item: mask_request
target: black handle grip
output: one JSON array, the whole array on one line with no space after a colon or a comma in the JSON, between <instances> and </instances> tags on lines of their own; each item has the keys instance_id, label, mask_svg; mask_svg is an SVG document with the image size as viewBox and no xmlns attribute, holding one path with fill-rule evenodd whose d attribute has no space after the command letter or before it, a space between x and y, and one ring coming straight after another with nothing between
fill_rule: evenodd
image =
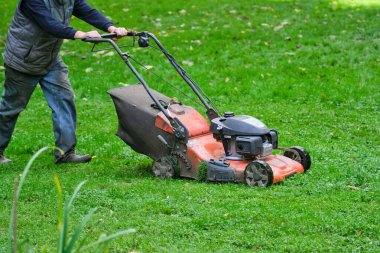
<instances>
[{"instance_id":1,"label":"black handle grip","mask_svg":"<svg viewBox=\"0 0 380 253\"><path fill-rule=\"evenodd\" d=\"M104 38L113 38L117 37L117 34L115 33L111 33L107 34L102 34L101 37ZM138 32L132 31L128 31L126 36L138 36L139 34Z\"/></svg>"},{"instance_id":2,"label":"black handle grip","mask_svg":"<svg viewBox=\"0 0 380 253\"><path fill-rule=\"evenodd\" d=\"M116 38L118 37L116 33L110 33L106 34L102 34L101 37L102 38L94 38L90 37L82 39L82 41L87 42L95 43L104 42L108 42L109 39ZM129 31L126 36L140 36L142 34L141 32Z\"/></svg>"},{"instance_id":3,"label":"black handle grip","mask_svg":"<svg viewBox=\"0 0 380 253\"><path fill-rule=\"evenodd\" d=\"M112 38L117 37L116 33L109 33L107 34L101 34L101 37L104 38Z\"/></svg>"}]
</instances>

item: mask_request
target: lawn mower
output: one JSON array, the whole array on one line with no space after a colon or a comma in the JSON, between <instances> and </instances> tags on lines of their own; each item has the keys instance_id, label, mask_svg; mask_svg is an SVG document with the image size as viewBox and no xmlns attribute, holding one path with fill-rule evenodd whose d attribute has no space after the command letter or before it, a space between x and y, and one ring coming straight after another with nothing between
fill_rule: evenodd
<instances>
[{"instance_id":1,"label":"lawn mower","mask_svg":"<svg viewBox=\"0 0 380 253\"><path fill-rule=\"evenodd\" d=\"M99 38L85 38L84 42L100 43L109 43L126 64L138 80L139 84L112 89L108 91L114 102L118 118L119 126L116 134L135 151L146 155L153 159L152 172L155 177L164 178L171 178L180 177L218 182L242 182L252 187L257 186L268 186L283 181L289 176L307 171L311 165L311 159L308 153L304 148L297 146L286 148L278 147L278 131L269 128L261 121L253 117L245 115L236 115L232 112L225 112L222 116L218 111L215 105L199 86L166 50L154 34L147 32L132 32L127 35L133 37L133 41L138 40L138 47L150 47L153 40L155 48L162 52L178 74L192 90L204 107L208 120L192 107L183 104L176 99L170 98L150 88L148 84L131 63L131 54L122 52L113 39L116 34L106 34ZM280 150L283 155L273 154L273 150Z\"/></svg>"}]
</instances>

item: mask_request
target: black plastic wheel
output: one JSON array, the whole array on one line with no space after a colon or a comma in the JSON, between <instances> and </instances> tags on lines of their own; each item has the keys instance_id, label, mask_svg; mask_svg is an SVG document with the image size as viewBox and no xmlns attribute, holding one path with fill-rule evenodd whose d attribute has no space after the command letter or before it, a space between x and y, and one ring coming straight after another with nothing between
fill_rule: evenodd
<instances>
[{"instance_id":1,"label":"black plastic wheel","mask_svg":"<svg viewBox=\"0 0 380 253\"><path fill-rule=\"evenodd\" d=\"M273 172L271 168L268 164L263 161L258 160L250 163L246 167L244 172L245 180L248 186L253 187L265 187L269 186L273 184Z\"/></svg>"},{"instance_id":2,"label":"black plastic wheel","mask_svg":"<svg viewBox=\"0 0 380 253\"><path fill-rule=\"evenodd\" d=\"M310 169L311 165L311 158L307 151L303 148L298 146L295 146L290 148L285 151L284 156L285 156L291 159L300 163L303 167L305 172Z\"/></svg>"}]
</instances>

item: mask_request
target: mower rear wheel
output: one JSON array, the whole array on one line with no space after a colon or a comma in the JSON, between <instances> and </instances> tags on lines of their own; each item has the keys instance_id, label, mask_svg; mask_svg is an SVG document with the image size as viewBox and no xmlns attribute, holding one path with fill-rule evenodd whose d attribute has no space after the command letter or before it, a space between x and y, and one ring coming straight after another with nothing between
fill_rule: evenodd
<instances>
[{"instance_id":1,"label":"mower rear wheel","mask_svg":"<svg viewBox=\"0 0 380 253\"><path fill-rule=\"evenodd\" d=\"M253 187L266 187L272 185L273 181L273 172L271 168L268 164L263 161L258 160L250 163L246 167L244 172L245 180L248 186Z\"/></svg>"},{"instance_id":2,"label":"mower rear wheel","mask_svg":"<svg viewBox=\"0 0 380 253\"><path fill-rule=\"evenodd\" d=\"M171 156L164 156L160 158L159 158L153 163L152 168L153 175L158 178L163 178L161 179L169 178L173 178L175 175L175 170Z\"/></svg>"},{"instance_id":3,"label":"mower rear wheel","mask_svg":"<svg viewBox=\"0 0 380 253\"><path fill-rule=\"evenodd\" d=\"M291 159L300 163L303 167L305 173L311 166L311 160L310 156L307 151L303 148L299 146L295 146L285 150L284 156L285 156Z\"/></svg>"}]
</instances>

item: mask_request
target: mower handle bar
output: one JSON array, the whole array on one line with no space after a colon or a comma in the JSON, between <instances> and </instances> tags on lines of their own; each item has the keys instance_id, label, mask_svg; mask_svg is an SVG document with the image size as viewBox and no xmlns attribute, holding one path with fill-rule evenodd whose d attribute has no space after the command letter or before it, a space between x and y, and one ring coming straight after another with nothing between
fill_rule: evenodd
<instances>
[{"instance_id":1,"label":"mower handle bar","mask_svg":"<svg viewBox=\"0 0 380 253\"><path fill-rule=\"evenodd\" d=\"M149 32L141 32L129 31L126 36L136 36L146 38L146 39L151 38L159 48L166 57L177 72L191 88L205 107L207 111L206 113L210 120L219 116L215 109L210 106L196 87L197 86L191 78L187 74L183 69L176 61L173 56L169 54L160 42L155 36L155 35ZM117 52L125 61L124 57L129 57L129 55L121 52L120 48L117 45L112 38L117 37L116 33L105 34L101 35L101 38L87 38L83 39L84 42L99 43L103 42L110 43Z\"/></svg>"},{"instance_id":2,"label":"mower handle bar","mask_svg":"<svg viewBox=\"0 0 380 253\"><path fill-rule=\"evenodd\" d=\"M176 136L187 141L188 136L188 132L185 126L176 118L172 118L153 94L150 90L149 86L138 72L130 62L128 58L131 56L127 53L123 53L115 42L112 38L118 37L115 33L101 35L101 38L89 38L81 39L85 42L95 43L95 44L104 42L106 43L110 43L111 45L123 60L141 83L151 98L163 113L169 121L173 127ZM139 36L137 37L148 39L148 37L154 40L155 43L166 57L178 73L182 78L190 87L200 100L207 110L206 113L210 121L220 115L209 105L200 92L197 88L197 84L191 79L183 69L176 61L166 50L154 34L147 32L128 32L126 36Z\"/></svg>"},{"instance_id":3,"label":"mower handle bar","mask_svg":"<svg viewBox=\"0 0 380 253\"><path fill-rule=\"evenodd\" d=\"M174 133L177 138L185 140L187 143L188 135L188 131L184 125L176 118L171 117L169 114L161 104L158 99L154 96L146 82L138 72L131 63L128 58L130 57L128 53L123 53L113 39L118 36L114 33L107 34L101 35L101 38L86 38L81 40L85 42L96 43L100 43L104 42L106 43L110 43L111 45L127 65L137 78L144 87L148 94L154 102L159 108L160 110L165 116L173 127ZM134 32L130 32L125 36L144 36L148 33L143 32L139 33Z\"/></svg>"},{"instance_id":4,"label":"mower handle bar","mask_svg":"<svg viewBox=\"0 0 380 253\"><path fill-rule=\"evenodd\" d=\"M89 37L82 39L82 41L87 42L94 43L105 42L109 42L108 39L117 38L118 38L117 34L115 33L110 33L106 34L101 34L101 38ZM130 31L125 36L131 37L132 36L138 36L142 35L142 32L138 32ZM123 35L122 37L124 37ZM105 40L106 39L108 40Z\"/></svg>"}]
</instances>

